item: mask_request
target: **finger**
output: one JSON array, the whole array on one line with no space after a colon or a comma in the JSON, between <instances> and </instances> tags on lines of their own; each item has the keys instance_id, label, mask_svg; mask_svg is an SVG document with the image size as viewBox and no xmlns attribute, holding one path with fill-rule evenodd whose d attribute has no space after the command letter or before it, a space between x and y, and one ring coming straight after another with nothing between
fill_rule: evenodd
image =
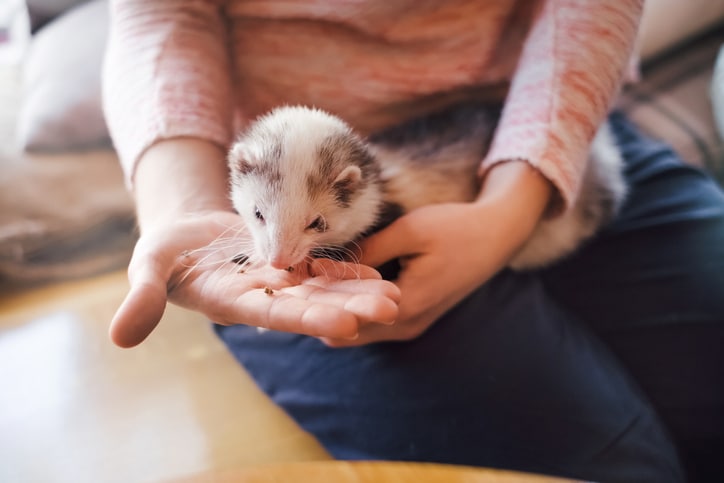
<instances>
[{"instance_id":1,"label":"finger","mask_svg":"<svg viewBox=\"0 0 724 483\"><path fill-rule=\"evenodd\" d=\"M399 288L392 282L381 279L378 272L370 267L365 267L360 273L365 276L364 270L374 274L374 278L369 278L359 277L348 279L340 279L333 277L321 275L308 278L302 281L302 285L313 285L319 287L325 288L332 291L348 293L365 293L374 294L388 298L399 304L401 296Z\"/></svg>"},{"instance_id":2,"label":"finger","mask_svg":"<svg viewBox=\"0 0 724 483\"><path fill-rule=\"evenodd\" d=\"M338 282L328 285L321 281L307 283L297 286L284 289L285 292L315 303L320 303L341 308L355 315L359 323L373 323L392 324L397 317L398 312L399 292L395 286L389 282L375 280L373 281L350 281ZM384 292L389 292L398 298L388 297ZM376 287L376 285L384 285L385 287ZM389 286L389 290L384 289Z\"/></svg>"},{"instance_id":3,"label":"finger","mask_svg":"<svg viewBox=\"0 0 724 483\"><path fill-rule=\"evenodd\" d=\"M243 323L279 331L298 333L314 336L319 336L346 339L357 337L359 324L355 315L341 307L316 301L308 300L283 290L257 289L248 291L239 296L224 309L222 314L211 318L218 323L229 325Z\"/></svg>"},{"instance_id":4,"label":"finger","mask_svg":"<svg viewBox=\"0 0 724 483\"><path fill-rule=\"evenodd\" d=\"M124 348L132 347L139 344L155 329L165 310L167 293L166 288L166 281L161 274L150 265L144 265L137 270L132 278L131 287L123 302L116 312L110 324L109 335L114 344Z\"/></svg>"},{"instance_id":5,"label":"finger","mask_svg":"<svg viewBox=\"0 0 724 483\"><path fill-rule=\"evenodd\" d=\"M399 342L411 340L420 335L420 331L415 330L415 324L405 325L396 323L393 325L367 325L360 328L358 337L351 339L346 339L326 337L319 337L320 341L326 345L333 348L356 347L379 342Z\"/></svg>"},{"instance_id":6,"label":"finger","mask_svg":"<svg viewBox=\"0 0 724 483\"><path fill-rule=\"evenodd\" d=\"M361 264L376 267L383 265L384 263L394 259L418 254L421 248L418 233L406 217L399 219L384 229L359 242L360 258L359 260Z\"/></svg>"},{"instance_id":7,"label":"finger","mask_svg":"<svg viewBox=\"0 0 724 483\"><path fill-rule=\"evenodd\" d=\"M428 290L429 282L430 264L435 264L428 258L422 257L417 259L404 270L396 282L399 291L404 294L398 306L398 313L395 322L388 326L377 324L368 324L360 326L359 337L353 340L341 339L321 338L322 342L331 347L337 348L358 346L383 341L406 341L416 338L426 331L447 309L449 305L444 294L445 290Z\"/></svg>"},{"instance_id":8,"label":"finger","mask_svg":"<svg viewBox=\"0 0 724 483\"><path fill-rule=\"evenodd\" d=\"M437 319L441 314L434 310L427 310L419 313L410 318L404 318L401 311L398 312L399 318L389 325L375 324L368 324L360 326L358 337L351 339L346 339L326 337L320 337L320 340L326 345L333 348L354 347L380 342L397 342L413 340L425 332Z\"/></svg>"},{"instance_id":9,"label":"finger","mask_svg":"<svg viewBox=\"0 0 724 483\"><path fill-rule=\"evenodd\" d=\"M440 274L433 280L434 274L445 268L436 268L435 262L429 257L423 257L418 258L407 266L400 274L395 282L399 290L404 296L400 303L399 310L399 320L403 321L420 320L429 320L429 314L435 312L436 307L443 306L450 295L446 289L449 284L444 281L444 275ZM438 286L438 282L442 282L443 286ZM406 322L406 326L411 325Z\"/></svg>"}]
</instances>

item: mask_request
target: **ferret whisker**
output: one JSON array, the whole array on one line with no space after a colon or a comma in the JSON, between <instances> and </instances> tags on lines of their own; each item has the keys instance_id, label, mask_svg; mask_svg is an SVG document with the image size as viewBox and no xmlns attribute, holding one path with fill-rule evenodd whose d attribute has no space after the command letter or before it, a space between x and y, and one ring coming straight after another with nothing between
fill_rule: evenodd
<instances>
[{"instance_id":1,"label":"ferret whisker","mask_svg":"<svg viewBox=\"0 0 724 483\"><path fill-rule=\"evenodd\" d=\"M361 254L362 250L359 244L356 240L351 240L345 248L347 249L347 253L351 261L358 264L361 262L359 258L358 253Z\"/></svg>"},{"instance_id":2,"label":"ferret whisker","mask_svg":"<svg viewBox=\"0 0 724 483\"><path fill-rule=\"evenodd\" d=\"M175 285L179 285L185 282L191 274L200 269L206 269L214 267L214 275L217 275L222 268L227 267L230 273L238 271L237 264L233 263L234 258L238 257L239 253L250 252L253 250L253 241L248 238L239 236L245 232L238 230L238 226L243 225L241 222L234 226L227 226L226 229L207 245L183 253L182 265L185 269L183 274ZM235 254L232 256L219 256L226 252L233 250ZM194 257L194 263L186 264L184 260Z\"/></svg>"},{"instance_id":3,"label":"ferret whisker","mask_svg":"<svg viewBox=\"0 0 724 483\"><path fill-rule=\"evenodd\" d=\"M228 230L226 230L213 240L206 245L186 252L184 255L192 255L209 251L216 253L223 249L236 247L240 245L242 246L246 245L251 246L253 243L251 239L240 238L237 234L228 235Z\"/></svg>"},{"instance_id":4,"label":"ferret whisker","mask_svg":"<svg viewBox=\"0 0 724 483\"><path fill-rule=\"evenodd\" d=\"M238 254L233 257L229 256L225 256L219 257L219 254L231 249L231 248L238 249L238 244L232 243L214 246L212 241L210 245L190 251L184 254L186 256L200 255L193 264L186 266L191 269L212 267L218 265L224 265L233 261L234 258L238 256Z\"/></svg>"},{"instance_id":5,"label":"ferret whisker","mask_svg":"<svg viewBox=\"0 0 724 483\"><path fill-rule=\"evenodd\" d=\"M356 242L352 242L346 246L340 247L340 251L344 253L346 261L352 264L360 265L360 260L358 254L359 250L359 246ZM357 247L357 250L355 250L349 245L353 245Z\"/></svg>"},{"instance_id":6,"label":"ferret whisker","mask_svg":"<svg viewBox=\"0 0 724 483\"><path fill-rule=\"evenodd\" d=\"M345 270L349 269L352 265L354 268L354 274L357 279L361 278L359 259L354 252L344 245L331 245L329 246L319 247L314 250L316 254L328 259L344 263Z\"/></svg>"},{"instance_id":7,"label":"ferret whisker","mask_svg":"<svg viewBox=\"0 0 724 483\"><path fill-rule=\"evenodd\" d=\"M192 273L193 273L197 270L202 269L213 267L215 266L214 272L216 273L217 270L226 265L226 261L224 260L209 261L208 259L213 256L213 253L209 253L194 263L188 265L184 265L185 270L182 276L175 285L180 285L186 281Z\"/></svg>"},{"instance_id":8,"label":"ferret whisker","mask_svg":"<svg viewBox=\"0 0 724 483\"><path fill-rule=\"evenodd\" d=\"M259 261L254 258L250 255L246 255L246 253L252 253L252 250L245 250L230 258L224 259L222 263L217 266L212 275L216 276L220 279L226 281L229 287L233 285L234 278L237 274L241 274L254 267L260 265Z\"/></svg>"},{"instance_id":9,"label":"ferret whisker","mask_svg":"<svg viewBox=\"0 0 724 483\"><path fill-rule=\"evenodd\" d=\"M334 255L339 261L354 264L359 265L359 258L353 250L349 246L345 245L339 245L330 248L333 251Z\"/></svg>"},{"instance_id":10,"label":"ferret whisker","mask_svg":"<svg viewBox=\"0 0 724 483\"><path fill-rule=\"evenodd\" d=\"M244 256L247 258L242 262L234 262L235 271L238 273L243 273L247 271L263 266L265 262L261 260L248 256Z\"/></svg>"}]
</instances>

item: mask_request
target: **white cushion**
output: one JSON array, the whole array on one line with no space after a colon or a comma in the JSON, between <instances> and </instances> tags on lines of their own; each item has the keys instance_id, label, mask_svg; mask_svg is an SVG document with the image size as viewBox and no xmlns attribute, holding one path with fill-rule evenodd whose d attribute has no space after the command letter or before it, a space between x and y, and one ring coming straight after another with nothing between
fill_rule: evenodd
<instances>
[{"instance_id":1,"label":"white cushion","mask_svg":"<svg viewBox=\"0 0 724 483\"><path fill-rule=\"evenodd\" d=\"M110 145L109 138L102 111L101 96L101 69L108 29L108 6L106 0L95 0L74 8L41 29L33 39L24 68L23 97L19 115L17 130L18 143L22 149L40 151L60 151L80 149Z\"/></svg>"}]
</instances>

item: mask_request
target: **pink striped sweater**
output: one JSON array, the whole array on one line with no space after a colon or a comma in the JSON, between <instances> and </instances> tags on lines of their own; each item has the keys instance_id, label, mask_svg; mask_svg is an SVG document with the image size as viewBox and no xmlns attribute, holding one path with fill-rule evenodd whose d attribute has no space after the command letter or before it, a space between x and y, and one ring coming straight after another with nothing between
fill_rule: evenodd
<instances>
[{"instance_id":1,"label":"pink striped sweater","mask_svg":"<svg viewBox=\"0 0 724 483\"><path fill-rule=\"evenodd\" d=\"M588 146L596 129L608 111L628 67L642 6L641 0L112 0L112 26L104 74L104 103L111 133L129 181L144 150L160 139L187 136L205 139L227 148L237 129L258 115L279 104L310 104L337 114L365 134L446 102L468 96L500 99L507 92L505 108L490 151L481 164L483 170L505 159L525 159L542 172L555 185L565 206L576 198Z\"/></svg>"}]
</instances>

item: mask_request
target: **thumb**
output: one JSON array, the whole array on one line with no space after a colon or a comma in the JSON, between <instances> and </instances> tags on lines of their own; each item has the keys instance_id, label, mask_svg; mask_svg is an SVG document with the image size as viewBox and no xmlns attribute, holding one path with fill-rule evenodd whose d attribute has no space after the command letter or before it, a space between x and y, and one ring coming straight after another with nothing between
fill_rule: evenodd
<instances>
[{"instance_id":1,"label":"thumb","mask_svg":"<svg viewBox=\"0 0 724 483\"><path fill-rule=\"evenodd\" d=\"M381 266L385 263L398 258L411 256L419 254L420 249L420 245L417 234L412 225L408 221L409 217L402 217L387 227L380 231L359 242L360 254L360 263L370 266L375 267Z\"/></svg>"},{"instance_id":2,"label":"thumb","mask_svg":"<svg viewBox=\"0 0 724 483\"><path fill-rule=\"evenodd\" d=\"M165 310L167 298L167 278L155 263L141 263L130 278L131 284L130 289L124 300L112 319L109 330L109 335L114 344L124 348L132 347L141 343L157 326Z\"/></svg>"}]
</instances>

